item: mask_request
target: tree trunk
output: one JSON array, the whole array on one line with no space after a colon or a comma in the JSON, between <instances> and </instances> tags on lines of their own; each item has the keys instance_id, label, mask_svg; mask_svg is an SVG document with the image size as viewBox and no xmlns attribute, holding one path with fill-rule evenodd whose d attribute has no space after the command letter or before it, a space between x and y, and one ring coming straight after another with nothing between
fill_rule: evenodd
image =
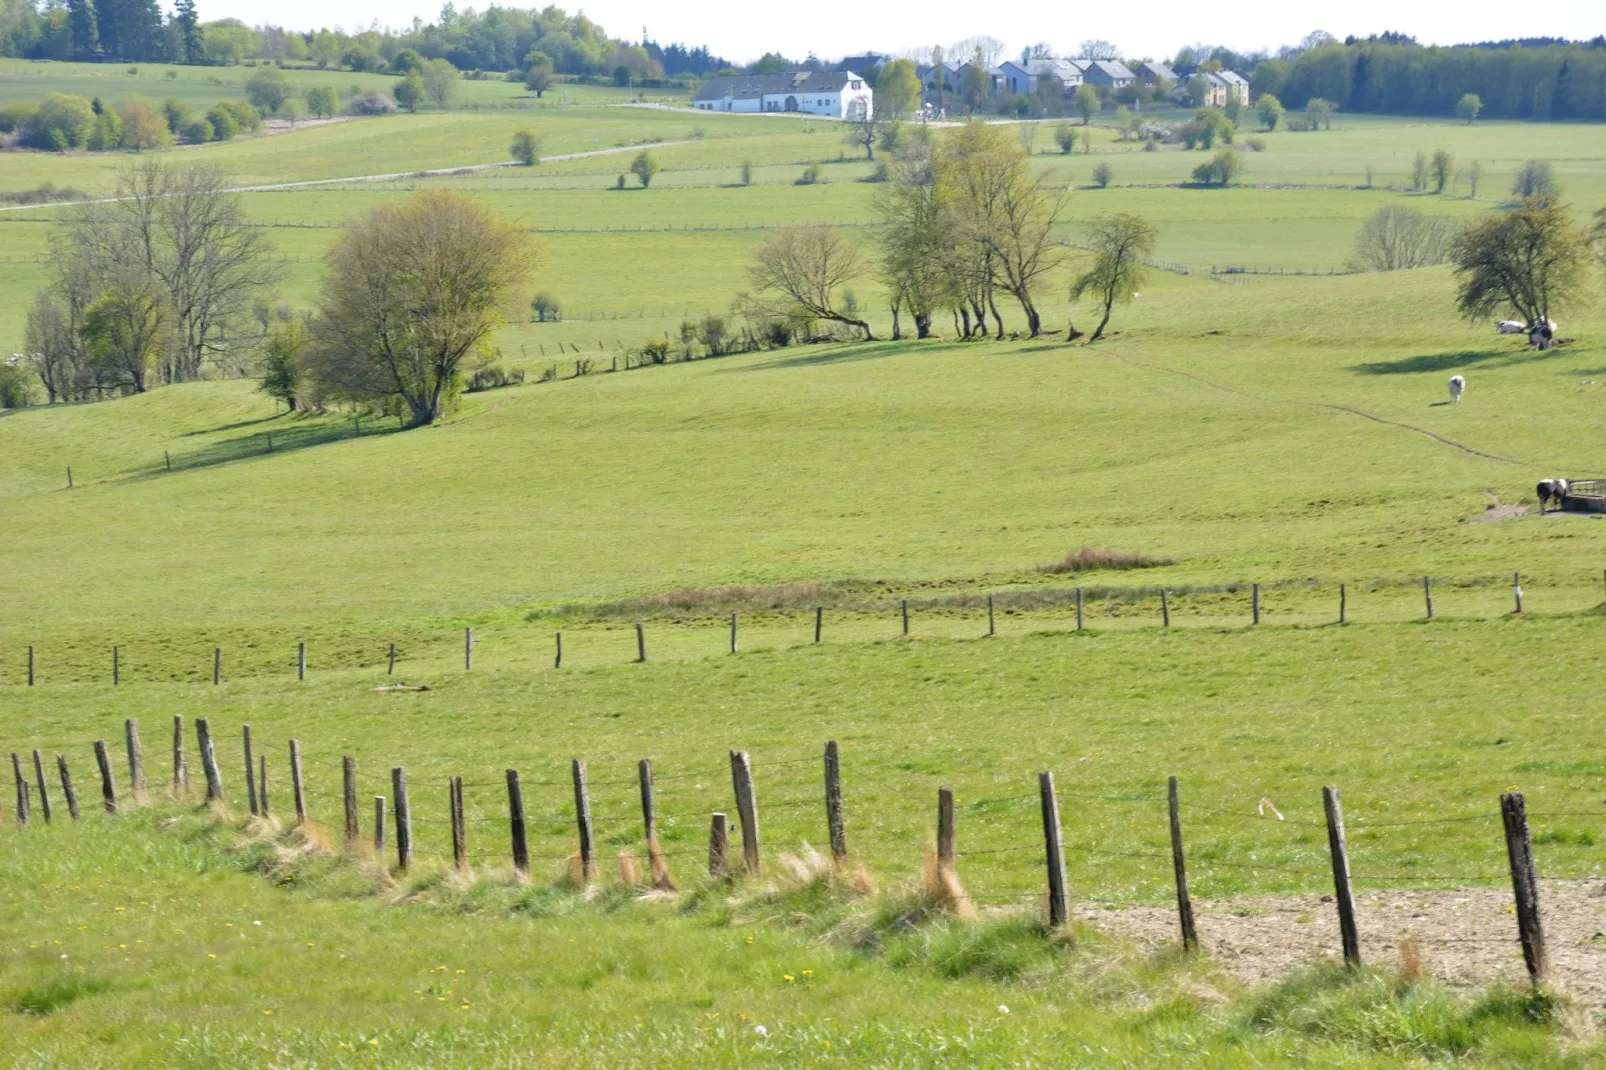
<instances>
[{"instance_id":1,"label":"tree trunk","mask_svg":"<svg viewBox=\"0 0 1606 1070\"><path fill-rule=\"evenodd\" d=\"M1112 304L1106 303L1102 317L1098 325L1089 340L1089 343L1098 341L1102 336L1104 330L1111 316Z\"/></svg>"},{"instance_id":2,"label":"tree trunk","mask_svg":"<svg viewBox=\"0 0 1606 1070\"><path fill-rule=\"evenodd\" d=\"M929 338L931 333L931 314L916 312L914 316L917 334L917 338L922 339Z\"/></svg>"},{"instance_id":3,"label":"tree trunk","mask_svg":"<svg viewBox=\"0 0 1606 1070\"><path fill-rule=\"evenodd\" d=\"M891 336L892 340L897 341L902 339L900 320L900 307L896 304L891 305L892 321L892 327Z\"/></svg>"},{"instance_id":4,"label":"tree trunk","mask_svg":"<svg viewBox=\"0 0 1606 1070\"><path fill-rule=\"evenodd\" d=\"M990 293L988 299L988 305L996 325L996 339L1002 341L1005 336L1005 330L1003 320L997 308L996 301Z\"/></svg>"},{"instance_id":5,"label":"tree trunk","mask_svg":"<svg viewBox=\"0 0 1606 1070\"><path fill-rule=\"evenodd\" d=\"M1069 322L1066 341L1074 341L1083 336L1083 332L1076 329L1073 322Z\"/></svg>"}]
</instances>

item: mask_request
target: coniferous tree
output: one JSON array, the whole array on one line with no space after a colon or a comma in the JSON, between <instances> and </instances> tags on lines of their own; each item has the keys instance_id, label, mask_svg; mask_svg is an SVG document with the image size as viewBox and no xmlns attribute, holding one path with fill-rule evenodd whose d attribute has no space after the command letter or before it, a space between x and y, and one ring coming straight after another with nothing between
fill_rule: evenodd
<instances>
[{"instance_id":1,"label":"coniferous tree","mask_svg":"<svg viewBox=\"0 0 1606 1070\"><path fill-rule=\"evenodd\" d=\"M174 22L177 28L177 44L179 51L179 60L185 64L196 64L201 57L201 41L195 0L177 0L175 7Z\"/></svg>"},{"instance_id":2,"label":"coniferous tree","mask_svg":"<svg viewBox=\"0 0 1606 1070\"><path fill-rule=\"evenodd\" d=\"M68 7L71 32L72 49L75 56L88 56L99 50L98 16L94 0L68 0Z\"/></svg>"}]
</instances>

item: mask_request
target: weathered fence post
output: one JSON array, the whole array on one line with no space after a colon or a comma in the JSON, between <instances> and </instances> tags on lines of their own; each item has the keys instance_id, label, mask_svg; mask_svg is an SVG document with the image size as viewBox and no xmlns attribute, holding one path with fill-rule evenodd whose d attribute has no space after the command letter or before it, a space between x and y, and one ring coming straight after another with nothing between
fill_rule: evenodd
<instances>
[{"instance_id":1,"label":"weathered fence post","mask_svg":"<svg viewBox=\"0 0 1606 1070\"><path fill-rule=\"evenodd\" d=\"M562 644L562 634L559 630L555 636L555 653L554 668L561 668L563 655Z\"/></svg>"},{"instance_id":2,"label":"weathered fence post","mask_svg":"<svg viewBox=\"0 0 1606 1070\"><path fill-rule=\"evenodd\" d=\"M472 669L473 640L472 627L465 627L465 644L464 648L465 660L465 672Z\"/></svg>"},{"instance_id":3,"label":"weathered fence post","mask_svg":"<svg viewBox=\"0 0 1606 1070\"><path fill-rule=\"evenodd\" d=\"M147 800L146 782L144 773L142 749L137 719L131 718L125 720L125 739L131 786L130 791L132 800L135 805L143 805Z\"/></svg>"},{"instance_id":4,"label":"weathered fence post","mask_svg":"<svg viewBox=\"0 0 1606 1070\"><path fill-rule=\"evenodd\" d=\"M1347 966L1358 967L1361 962L1358 933L1355 917L1342 811L1337 788L1325 785L1322 790L1335 888L1335 898L1339 916L1344 958Z\"/></svg>"},{"instance_id":5,"label":"weathered fence post","mask_svg":"<svg viewBox=\"0 0 1606 1070\"><path fill-rule=\"evenodd\" d=\"M1533 984L1538 985L1544 981L1548 964L1539 900L1539 891L1532 850L1532 842L1526 816L1524 795L1520 793L1505 793L1501 795L1501 810L1514 894L1516 915L1525 963Z\"/></svg>"},{"instance_id":6,"label":"weathered fence post","mask_svg":"<svg viewBox=\"0 0 1606 1070\"><path fill-rule=\"evenodd\" d=\"M1053 775L1050 770L1039 773L1039 789L1045 842L1050 925L1054 927L1062 926L1069 921L1068 900L1065 869L1061 838L1061 826Z\"/></svg>"},{"instance_id":7,"label":"weathered fence post","mask_svg":"<svg viewBox=\"0 0 1606 1070\"><path fill-rule=\"evenodd\" d=\"M120 648L114 644L113 649L113 682L114 686L120 686Z\"/></svg>"},{"instance_id":8,"label":"weathered fence post","mask_svg":"<svg viewBox=\"0 0 1606 1070\"><path fill-rule=\"evenodd\" d=\"M349 845L355 844L360 837L359 817L357 807L357 787L355 758L348 756L342 756L344 814L345 818L345 842Z\"/></svg>"},{"instance_id":9,"label":"weathered fence post","mask_svg":"<svg viewBox=\"0 0 1606 1070\"><path fill-rule=\"evenodd\" d=\"M385 848L385 834L386 800L384 796L375 795L373 799L374 809L373 832L373 848L375 855L382 860Z\"/></svg>"},{"instance_id":10,"label":"weathered fence post","mask_svg":"<svg viewBox=\"0 0 1606 1070\"><path fill-rule=\"evenodd\" d=\"M643 624L638 621L635 625L635 629L638 651L637 663L645 663L647 659L645 647Z\"/></svg>"},{"instance_id":11,"label":"weathered fence post","mask_svg":"<svg viewBox=\"0 0 1606 1070\"><path fill-rule=\"evenodd\" d=\"M304 681L306 676L306 645L304 641L298 642L298 681Z\"/></svg>"},{"instance_id":12,"label":"weathered fence post","mask_svg":"<svg viewBox=\"0 0 1606 1070\"><path fill-rule=\"evenodd\" d=\"M395 642L390 642L388 650L387 675L393 675L396 658L396 653Z\"/></svg>"},{"instance_id":13,"label":"weathered fence post","mask_svg":"<svg viewBox=\"0 0 1606 1070\"><path fill-rule=\"evenodd\" d=\"M815 617L814 644L818 644L821 642L823 625L823 606L817 606Z\"/></svg>"},{"instance_id":14,"label":"weathered fence post","mask_svg":"<svg viewBox=\"0 0 1606 1070\"><path fill-rule=\"evenodd\" d=\"M35 650L34 646L30 644L28 648L27 686L31 687L35 686Z\"/></svg>"},{"instance_id":15,"label":"weathered fence post","mask_svg":"<svg viewBox=\"0 0 1606 1070\"><path fill-rule=\"evenodd\" d=\"M938 803L937 860L938 873L952 875L956 874L956 839L955 816L953 794L950 788L940 786Z\"/></svg>"},{"instance_id":16,"label":"weathered fence post","mask_svg":"<svg viewBox=\"0 0 1606 1070\"><path fill-rule=\"evenodd\" d=\"M1177 776L1168 777L1168 803L1171 844L1179 920L1184 951L1195 950L1199 947L1191 899L1188 889L1181 827Z\"/></svg>"},{"instance_id":17,"label":"weathered fence post","mask_svg":"<svg viewBox=\"0 0 1606 1070\"><path fill-rule=\"evenodd\" d=\"M738 653L738 614L733 612L731 616L730 627L730 653L734 655Z\"/></svg>"},{"instance_id":18,"label":"weathered fence post","mask_svg":"<svg viewBox=\"0 0 1606 1070\"><path fill-rule=\"evenodd\" d=\"M988 636L991 637L996 634L995 625L994 602L994 596L989 594L987 600L988 624Z\"/></svg>"},{"instance_id":19,"label":"weathered fence post","mask_svg":"<svg viewBox=\"0 0 1606 1070\"><path fill-rule=\"evenodd\" d=\"M289 755L291 770L293 797L297 825L304 825L307 821L305 795L299 741L293 738L289 743Z\"/></svg>"},{"instance_id":20,"label":"weathered fence post","mask_svg":"<svg viewBox=\"0 0 1606 1070\"><path fill-rule=\"evenodd\" d=\"M908 605L907 598L901 601L902 636L907 638L909 634L909 622Z\"/></svg>"},{"instance_id":21,"label":"weathered fence post","mask_svg":"<svg viewBox=\"0 0 1606 1070\"><path fill-rule=\"evenodd\" d=\"M56 757L59 775L70 818L74 821L79 820L80 816L78 801L66 760L59 752Z\"/></svg>"},{"instance_id":22,"label":"weathered fence post","mask_svg":"<svg viewBox=\"0 0 1606 1070\"><path fill-rule=\"evenodd\" d=\"M469 864L463 797L463 784L461 776L452 776L449 782L449 792L454 864L459 873L468 873Z\"/></svg>"},{"instance_id":23,"label":"weathered fence post","mask_svg":"<svg viewBox=\"0 0 1606 1070\"><path fill-rule=\"evenodd\" d=\"M824 783L828 830L833 861L838 867L847 861L847 852L840 780L840 770L838 744L834 739L826 743L824 757Z\"/></svg>"},{"instance_id":24,"label":"weathered fence post","mask_svg":"<svg viewBox=\"0 0 1606 1070\"><path fill-rule=\"evenodd\" d=\"M1424 575L1423 580L1423 587L1426 609L1426 618L1430 620L1434 618L1434 613L1430 577Z\"/></svg>"},{"instance_id":25,"label":"weathered fence post","mask_svg":"<svg viewBox=\"0 0 1606 1070\"><path fill-rule=\"evenodd\" d=\"M34 749L31 754L35 772L41 814L46 824L51 823L52 815L41 753L38 749Z\"/></svg>"},{"instance_id":26,"label":"weathered fence post","mask_svg":"<svg viewBox=\"0 0 1606 1070\"><path fill-rule=\"evenodd\" d=\"M656 822L655 799L650 758L638 761L638 777L643 818L645 839L650 849L656 841Z\"/></svg>"},{"instance_id":27,"label":"weathered fence post","mask_svg":"<svg viewBox=\"0 0 1606 1070\"><path fill-rule=\"evenodd\" d=\"M1169 629L1170 625L1170 617L1168 599L1168 593L1166 589L1162 588L1160 592L1163 626Z\"/></svg>"},{"instance_id":28,"label":"weathered fence post","mask_svg":"<svg viewBox=\"0 0 1606 1070\"><path fill-rule=\"evenodd\" d=\"M588 792L586 762L580 759L573 759L571 765L580 856L583 881L594 879L595 869L593 831Z\"/></svg>"},{"instance_id":29,"label":"weathered fence post","mask_svg":"<svg viewBox=\"0 0 1606 1070\"><path fill-rule=\"evenodd\" d=\"M757 875L760 871L760 835L755 791L751 771L750 756L744 751L731 750L730 755L733 784L743 842L742 846L744 867L748 874Z\"/></svg>"},{"instance_id":30,"label":"weathered fence post","mask_svg":"<svg viewBox=\"0 0 1606 1070\"><path fill-rule=\"evenodd\" d=\"M1341 582L1340 587L1340 600L1338 622L1343 625L1347 620L1347 585Z\"/></svg>"},{"instance_id":31,"label":"weathered fence post","mask_svg":"<svg viewBox=\"0 0 1606 1070\"><path fill-rule=\"evenodd\" d=\"M1515 612L1519 614L1523 612L1523 592L1520 583L1520 572L1514 572L1513 587L1515 606Z\"/></svg>"},{"instance_id":32,"label":"weathered fence post","mask_svg":"<svg viewBox=\"0 0 1606 1070\"><path fill-rule=\"evenodd\" d=\"M172 790L175 795L187 794L189 789L188 771L184 753L183 734L184 728L182 715L173 715L173 767Z\"/></svg>"},{"instance_id":33,"label":"weathered fence post","mask_svg":"<svg viewBox=\"0 0 1606 1070\"><path fill-rule=\"evenodd\" d=\"M258 758L259 766L259 815L265 819L270 816L269 796L266 758L265 754Z\"/></svg>"},{"instance_id":34,"label":"weathered fence post","mask_svg":"<svg viewBox=\"0 0 1606 1070\"><path fill-rule=\"evenodd\" d=\"M1082 587L1078 587L1075 591L1076 609L1076 630L1083 630L1084 622L1084 591Z\"/></svg>"},{"instance_id":35,"label":"weathered fence post","mask_svg":"<svg viewBox=\"0 0 1606 1070\"><path fill-rule=\"evenodd\" d=\"M16 809L16 821L19 826L27 826L30 815L30 796L28 783L23 774L20 757L16 752L11 752L11 759L14 773Z\"/></svg>"},{"instance_id":36,"label":"weathered fence post","mask_svg":"<svg viewBox=\"0 0 1606 1070\"><path fill-rule=\"evenodd\" d=\"M524 808L519 773L509 768L506 772L510 822L512 858L516 879L521 883L527 882L529 874L529 857Z\"/></svg>"},{"instance_id":37,"label":"weathered fence post","mask_svg":"<svg viewBox=\"0 0 1606 1070\"><path fill-rule=\"evenodd\" d=\"M722 812L714 812L711 818L709 846L709 876L717 878L728 877L729 871L728 849L729 845L727 815Z\"/></svg>"},{"instance_id":38,"label":"weathered fence post","mask_svg":"<svg viewBox=\"0 0 1606 1070\"><path fill-rule=\"evenodd\" d=\"M395 832L398 867L403 873L409 870L412 858L410 811L404 767L393 767L392 772L393 803L395 819Z\"/></svg>"},{"instance_id":39,"label":"weathered fence post","mask_svg":"<svg viewBox=\"0 0 1606 1070\"><path fill-rule=\"evenodd\" d=\"M1252 585L1252 622L1255 626L1260 624L1260 586L1257 582Z\"/></svg>"},{"instance_id":40,"label":"weathered fence post","mask_svg":"<svg viewBox=\"0 0 1606 1070\"><path fill-rule=\"evenodd\" d=\"M95 740L94 747L98 767L101 776L103 799L106 812L114 814L118 813L118 807L115 784L112 773L109 757L106 746L103 740Z\"/></svg>"},{"instance_id":41,"label":"weathered fence post","mask_svg":"<svg viewBox=\"0 0 1606 1070\"><path fill-rule=\"evenodd\" d=\"M259 812L258 794L256 786L250 726L247 724L242 726L243 747L248 796L248 802L250 813L256 816Z\"/></svg>"},{"instance_id":42,"label":"weathered fence post","mask_svg":"<svg viewBox=\"0 0 1606 1070\"><path fill-rule=\"evenodd\" d=\"M218 687L221 682L221 648L214 648L213 685Z\"/></svg>"},{"instance_id":43,"label":"weathered fence post","mask_svg":"<svg viewBox=\"0 0 1606 1070\"><path fill-rule=\"evenodd\" d=\"M206 802L222 802L224 798L222 781L210 732L209 722L208 718L197 718L195 722L206 784Z\"/></svg>"}]
</instances>

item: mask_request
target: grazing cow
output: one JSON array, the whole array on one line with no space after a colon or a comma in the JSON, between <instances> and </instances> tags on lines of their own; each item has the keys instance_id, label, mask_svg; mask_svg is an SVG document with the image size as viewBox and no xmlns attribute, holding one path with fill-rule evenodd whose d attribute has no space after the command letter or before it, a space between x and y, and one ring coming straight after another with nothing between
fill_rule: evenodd
<instances>
[{"instance_id":1,"label":"grazing cow","mask_svg":"<svg viewBox=\"0 0 1606 1070\"><path fill-rule=\"evenodd\" d=\"M1510 320L1502 320L1497 323L1497 329L1500 334L1520 334L1527 332L1527 325L1520 321Z\"/></svg>"},{"instance_id":2,"label":"grazing cow","mask_svg":"<svg viewBox=\"0 0 1606 1070\"><path fill-rule=\"evenodd\" d=\"M1555 329L1554 321L1547 319L1540 321L1536 321L1528 327L1529 347L1542 351L1548 350L1553 344Z\"/></svg>"},{"instance_id":3,"label":"grazing cow","mask_svg":"<svg viewBox=\"0 0 1606 1070\"><path fill-rule=\"evenodd\" d=\"M1540 503L1542 516L1546 511L1547 504L1554 502L1557 509L1564 508L1564 502L1570 488L1570 484L1568 480L1557 478L1541 480L1537 486L1537 492Z\"/></svg>"},{"instance_id":4,"label":"grazing cow","mask_svg":"<svg viewBox=\"0 0 1606 1070\"><path fill-rule=\"evenodd\" d=\"M1450 378L1448 383L1450 396L1453 403L1459 403L1465 390L1465 380L1463 376L1459 375L1455 375Z\"/></svg>"}]
</instances>

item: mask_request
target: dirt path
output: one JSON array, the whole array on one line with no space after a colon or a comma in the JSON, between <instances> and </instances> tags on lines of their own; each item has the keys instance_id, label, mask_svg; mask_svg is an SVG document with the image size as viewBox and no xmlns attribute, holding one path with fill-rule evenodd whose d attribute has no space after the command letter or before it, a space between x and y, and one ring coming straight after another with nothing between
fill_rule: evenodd
<instances>
[{"instance_id":1,"label":"dirt path","mask_svg":"<svg viewBox=\"0 0 1606 1070\"><path fill-rule=\"evenodd\" d=\"M1399 964L1399 942L1409 934L1420 942L1425 972L1444 983L1463 989L1484 988L1495 982L1526 983L1526 975L1508 888L1471 888L1439 891L1369 893L1356 898L1362 961L1386 970ZM1330 896L1277 897L1194 903L1201 944L1236 977L1248 984L1270 984L1317 960L1336 959L1341 953L1336 910ZM1541 882L1541 904L1553 983L1598 1014L1606 1011L1606 879ZM1175 909L1154 907L1118 909L1086 908L1077 913L1096 927L1149 949L1177 941L1178 935Z\"/></svg>"}]
</instances>

